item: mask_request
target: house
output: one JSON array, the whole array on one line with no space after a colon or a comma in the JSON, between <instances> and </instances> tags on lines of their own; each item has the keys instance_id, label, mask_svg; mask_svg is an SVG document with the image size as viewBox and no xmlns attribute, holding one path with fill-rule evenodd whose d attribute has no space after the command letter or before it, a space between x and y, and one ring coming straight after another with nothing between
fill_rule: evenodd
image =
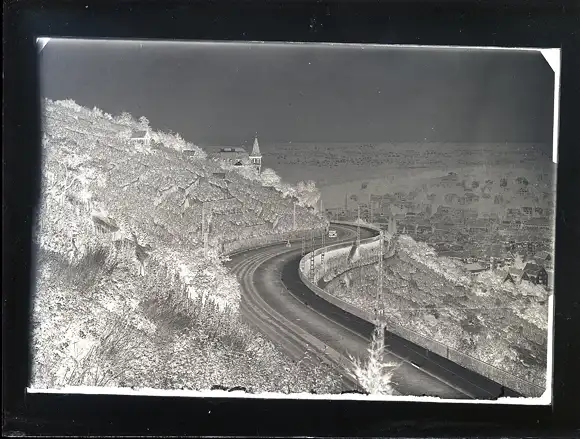
<instances>
[{"instance_id":1,"label":"house","mask_svg":"<svg viewBox=\"0 0 580 439\"><path fill-rule=\"evenodd\" d=\"M262 162L261 161L262 157L259 146L257 136L254 141L253 148L250 154L242 147L222 147L219 152L215 153L211 156L211 160L224 162L230 165L241 167L253 167L260 174Z\"/></svg>"},{"instance_id":2,"label":"house","mask_svg":"<svg viewBox=\"0 0 580 439\"><path fill-rule=\"evenodd\" d=\"M509 281L514 284L520 281L523 274L523 270L518 269L511 267L508 271L506 275L503 280L503 282Z\"/></svg>"},{"instance_id":3,"label":"house","mask_svg":"<svg viewBox=\"0 0 580 439\"><path fill-rule=\"evenodd\" d=\"M531 219L530 219L524 223L524 227L528 228L537 229L549 230L551 225L547 218L533 218Z\"/></svg>"},{"instance_id":4,"label":"house","mask_svg":"<svg viewBox=\"0 0 580 439\"><path fill-rule=\"evenodd\" d=\"M545 269L541 266L535 263L528 262L523 271L522 278L520 279L529 281L537 285L540 284L548 287L548 275Z\"/></svg>"},{"instance_id":5,"label":"house","mask_svg":"<svg viewBox=\"0 0 580 439\"><path fill-rule=\"evenodd\" d=\"M486 268L480 264L478 263L471 263L465 265L465 269L471 273L478 273L486 270Z\"/></svg>"},{"instance_id":6,"label":"house","mask_svg":"<svg viewBox=\"0 0 580 439\"><path fill-rule=\"evenodd\" d=\"M226 148L221 148L219 152L212 155L212 159L216 161L221 161L231 165L238 166L249 166L251 163L249 156L247 152L244 148L238 147L224 147Z\"/></svg>"},{"instance_id":7,"label":"house","mask_svg":"<svg viewBox=\"0 0 580 439\"><path fill-rule=\"evenodd\" d=\"M537 253L536 253L533 258L536 262L537 263L544 263L549 262L552 260L552 256L549 252L545 251L541 251Z\"/></svg>"},{"instance_id":8,"label":"house","mask_svg":"<svg viewBox=\"0 0 580 439\"><path fill-rule=\"evenodd\" d=\"M148 129L146 130L139 130L133 131L129 140L133 143L136 143L148 146L150 144L151 140L151 135L149 130Z\"/></svg>"},{"instance_id":9,"label":"house","mask_svg":"<svg viewBox=\"0 0 580 439\"><path fill-rule=\"evenodd\" d=\"M226 177L226 173L220 172L216 172L211 175L217 179L219 179L224 180Z\"/></svg>"},{"instance_id":10,"label":"house","mask_svg":"<svg viewBox=\"0 0 580 439\"><path fill-rule=\"evenodd\" d=\"M480 219L474 220L473 220L466 222L465 226L469 232L486 231L490 230L489 229L489 222L485 220Z\"/></svg>"}]
</instances>

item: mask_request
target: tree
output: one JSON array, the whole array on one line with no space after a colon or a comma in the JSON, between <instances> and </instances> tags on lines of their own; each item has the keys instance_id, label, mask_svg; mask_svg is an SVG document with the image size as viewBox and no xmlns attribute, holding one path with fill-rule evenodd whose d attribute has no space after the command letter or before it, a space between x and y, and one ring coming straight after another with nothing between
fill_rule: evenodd
<instances>
[{"instance_id":1,"label":"tree","mask_svg":"<svg viewBox=\"0 0 580 439\"><path fill-rule=\"evenodd\" d=\"M141 116L139 119L139 123L142 128L147 129L149 128L150 124L149 120L144 116Z\"/></svg>"},{"instance_id":2,"label":"tree","mask_svg":"<svg viewBox=\"0 0 580 439\"><path fill-rule=\"evenodd\" d=\"M277 187L281 184L281 179L276 173L273 169L267 168L261 172L260 178L264 186L272 186Z\"/></svg>"},{"instance_id":3,"label":"tree","mask_svg":"<svg viewBox=\"0 0 580 439\"><path fill-rule=\"evenodd\" d=\"M366 361L362 361L358 358L350 357L352 368L349 373L367 393L374 395L392 395L394 391L392 384L392 376L399 364L384 361L384 337L381 337L380 331L383 331L382 325L378 325L374 330L370 345L368 349L369 356Z\"/></svg>"},{"instance_id":4,"label":"tree","mask_svg":"<svg viewBox=\"0 0 580 439\"><path fill-rule=\"evenodd\" d=\"M122 112L121 115L120 115L117 117L116 122L121 124L128 125L134 122L133 118L130 113L126 112Z\"/></svg>"},{"instance_id":5,"label":"tree","mask_svg":"<svg viewBox=\"0 0 580 439\"><path fill-rule=\"evenodd\" d=\"M300 180L296 186L296 194L295 194L298 199L300 204L307 207L315 207L319 200L321 195L314 181L309 180L305 182Z\"/></svg>"}]
</instances>

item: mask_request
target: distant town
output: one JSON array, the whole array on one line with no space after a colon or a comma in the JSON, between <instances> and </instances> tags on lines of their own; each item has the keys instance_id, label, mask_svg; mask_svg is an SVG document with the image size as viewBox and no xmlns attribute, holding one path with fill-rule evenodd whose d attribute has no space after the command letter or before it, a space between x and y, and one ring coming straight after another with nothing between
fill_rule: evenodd
<instances>
[{"instance_id":1,"label":"distant town","mask_svg":"<svg viewBox=\"0 0 580 439\"><path fill-rule=\"evenodd\" d=\"M464 188L465 195L459 196L454 193L445 196L446 205L417 201L419 189L408 193L402 192L378 194L369 193L366 200L362 200L360 195L345 195L344 206L323 209L331 220L353 221L359 217L365 221L376 224L387 230L408 235L433 247L439 256L444 256L463 262L467 270L474 273L486 270L505 270L506 280L515 281L528 277L533 282L550 287L553 268L553 241L552 222L554 207L551 199L546 200L552 207L539 207L532 200L528 206L512 207L503 205L491 213L482 213L477 208L469 207L481 198L469 188ZM442 179L443 185L462 186L466 185L451 171L448 176ZM502 205L502 195L483 193L484 198L494 197L494 205ZM518 256L525 265L520 271L513 266ZM521 199L526 199L526 183L518 191ZM500 186L508 186L503 181ZM426 186L421 189L427 191Z\"/></svg>"}]
</instances>

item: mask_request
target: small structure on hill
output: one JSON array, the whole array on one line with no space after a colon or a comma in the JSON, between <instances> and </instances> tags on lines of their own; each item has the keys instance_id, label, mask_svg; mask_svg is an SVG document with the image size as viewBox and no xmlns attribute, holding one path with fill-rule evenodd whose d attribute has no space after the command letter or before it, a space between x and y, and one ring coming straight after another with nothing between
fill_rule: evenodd
<instances>
[{"instance_id":1,"label":"small structure on hill","mask_svg":"<svg viewBox=\"0 0 580 439\"><path fill-rule=\"evenodd\" d=\"M246 166L250 165L249 155L245 149L240 147L225 147L220 149L218 153L213 154L213 159L227 163L236 166Z\"/></svg>"},{"instance_id":2,"label":"small structure on hill","mask_svg":"<svg viewBox=\"0 0 580 439\"><path fill-rule=\"evenodd\" d=\"M260 150L257 136L256 135L254 142L252 150L249 156L250 159L252 164L258 173L259 175L261 172L261 162L262 156Z\"/></svg>"},{"instance_id":3,"label":"small structure on hill","mask_svg":"<svg viewBox=\"0 0 580 439\"><path fill-rule=\"evenodd\" d=\"M131 142L147 146L149 145L151 141L151 137L150 130L146 129L147 130L137 130L132 132L130 139Z\"/></svg>"},{"instance_id":4,"label":"small structure on hill","mask_svg":"<svg viewBox=\"0 0 580 439\"><path fill-rule=\"evenodd\" d=\"M465 269L471 273L477 273L485 271L486 269L484 266L478 263L471 263L465 265Z\"/></svg>"},{"instance_id":5,"label":"small structure on hill","mask_svg":"<svg viewBox=\"0 0 580 439\"><path fill-rule=\"evenodd\" d=\"M545 251L538 251L533 257L534 260L540 265L544 263L551 262L552 260L552 256L549 252Z\"/></svg>"},{"instance_id":6,"label":"small structure on hill","mask_svg":"<svg viewBox=\"0 0 580 439\"><path fill-rule=\"evenodd\" d=\"M213 154L211 158L215 161L220 161L238 167L253 167L259 174L261 171L261 162L262 158L257 137L256 136L250 155L243 147L224 147L219 150L219 152Z\"/></svg>"},{"instance_id":7,"label":"small structure on hill","mask_svg":"<svg viewBox=\"0 0 580 439\"><path fill-rule=\"evenodd\" d=\"M529 262L531 263L527 263L523 271L522 278L520 279L529 281L536 285L540 284L546 287L548 286L548 275L545 269L541 266L535 263Z\"/></svg>"},{"instance_id":8,"label":"small structure on hill","mask_svg":"<svg viewBox=\"0 0 580 439\"><path fill-rule=\"evenodd\" d=\"M507 282L508 281L514 284L518 283L521 279L523 274L523 270L511 267L507 272L503 280L503 282Z\"/></svg>"}]
</instances>

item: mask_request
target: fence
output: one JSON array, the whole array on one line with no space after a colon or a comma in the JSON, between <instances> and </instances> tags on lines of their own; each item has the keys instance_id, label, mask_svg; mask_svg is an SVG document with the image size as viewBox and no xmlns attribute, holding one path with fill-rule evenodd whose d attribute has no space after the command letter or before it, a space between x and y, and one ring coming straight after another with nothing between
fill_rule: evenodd
<instances>
[{"instance_id":1,"label":"fence","mask_svg":"<svg viewBox=\"0 0 580 439\"><path fill-rule=\"evenodd\" d=\"M538 397L544 393L545 388L533 382L523 379L497 367L458 351L444 344L404 327L388 322L388 331L425 349L496 382L525 396ZM317 275L314 280L308 278L311 256L307 253L300 262L299 276L303 283L318 296L341 309L374 325L374 318L368 313L329 294L317 286L316 282L323 276ZM349 243L341 243L314 250L315 258L325 251L327 260L332 259L331 252L337 253L341 256L349 252L339 252L352 244ZM371 244L378 241L378 236L361 240L361 247L365 244ZM353 267L348 264L348 260L339 256L338 261L343 261L347 266L343 271L347 271ZM545 381L544 377L531 377L535 382ZM370 263L372 253L368 259ZM360 261L358 265L363 265ZM350 225L351 223L344 223Z\"/></svg>"},{"instance_id":2,"label":"fence","mask_svg":"<svg viewBox=\"0 0 580 439\"><path fill-rule=\"evenodd\" d=\"M247 250L254 248L258 248L270 245L284 243L290 240L292 241L300 238L302 234L306 233L310 234L310 230L297 230L279 234L268 235L264 236L235 241L223 243L222 250L222 254L230 254ZM319 234L324 232L325 229L314 229L314 232Z\"/></svg>"}]
</instances>

